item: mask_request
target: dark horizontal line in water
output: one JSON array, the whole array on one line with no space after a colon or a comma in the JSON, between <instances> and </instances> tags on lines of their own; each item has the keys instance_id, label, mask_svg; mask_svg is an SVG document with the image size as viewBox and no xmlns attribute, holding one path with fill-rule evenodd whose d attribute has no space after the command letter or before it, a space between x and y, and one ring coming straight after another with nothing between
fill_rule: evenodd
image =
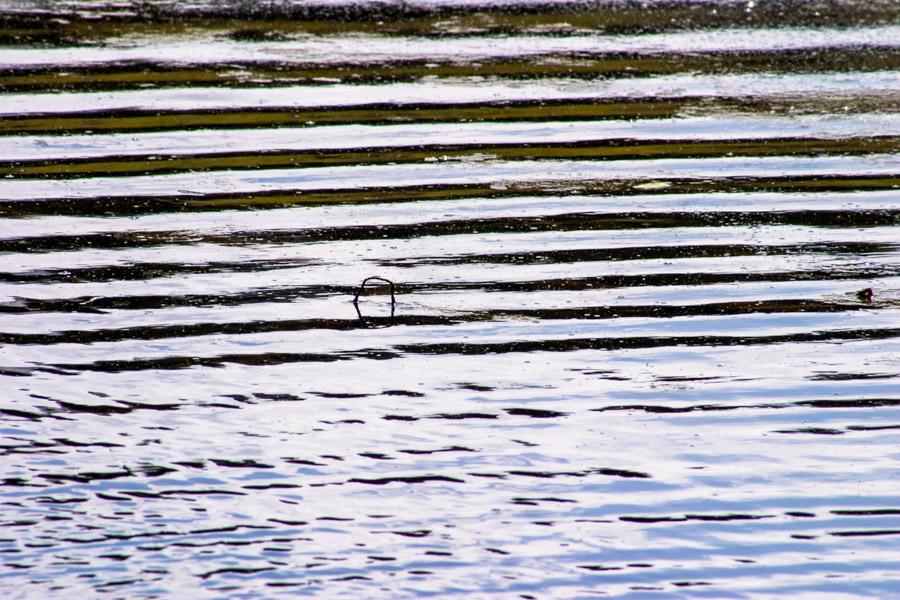
<instances>
[{"instance_id":1,"label":"dark horizontal line in water","mask_svg":"<svg viewBox=\"0 0 900 600\"><path fill-rule=\"evenodd\" d=\"M702 521L706 522L713 521L719 522L755 520L774 518L776 515L757 515L734 513L726 514L688 514L676 516L631 516L625 515L619 517L619 521L648 524L678 522L695 521Z\"/></svg>"},{"instance_id":2,"label":"dark horizontal line in water","mask_svg":"<svg viewBox=\"0 0 900 600\"><path fill-rule=\"evenodd\" d=\"M848 531L841 531L829 532L829 535L841 537L866 537L873 536L896 535L900 535L900 529L893 530L885 529L880 530L870 530Z\"/></svg>"},{"instance_id":3,"label":"dark horizontal line in water","mask_svg":"<svg viewBox=\"0 0 900 600\"><path fill-rule=\"evenodd\" d=\"M351 478L346 483L356 483L374 485L386 485L392 483L414 484L421 483L439 482L448 483L465 483L464 480L454 477L439 475L418 475L414 476L399 476L376 478Z\"/></svg>"},{"instance_id":4,"label":"dark horizontal line in water","mask_svg":"<svg viewBox=\"0 0 900 600\"><path fill-rule=\"evenodd\" d=\"M796 343L800 344L868 340L884 340L900 337L899 328L829 331L817 331L789 334L761 336L694 336L610 338L579 338L560 340L519 341L485 344L468 343L400 344L388 348L326 353L289 353L229 354L205 357L191 356L174 356L96 361L88 363L57 363L33 366L21 370L28 373L44 372L59 375L71 375L87 371L111 373L156 370L177 370L201 367L216 368L231 364L252 366L349 361L361 359L376 360L390 360L412 355L472 355L483 356L513 353L570 352L586 350L607 351L678 347L708 347L767 346Z\"/></svg>"},{"instance_id":5,"label":"dark horizontal line in water","mask_svg":"<svg viewBox=\"0 0 900 600\"><path fill-rule=\"evenodd\" d=\"M86 110L28 114L6 114L0 121L0 134L51 134L97 132L142 132L174 130L245 128L264 128L284 126L307 127L316 125L426 123L592 120L670 118L685 114L704 114L726 111L739 111L754 114L840 114L872 112L895 112L900 110L900 101L896 94L832 94L827 97L790 94L787 90L784 97L720 96L590 98L582 100L554 99L456 103L368 103L356 105L307 107L299 106L254 108L250 107L190 110L131 109L113 110Z\"/></svg>"},{"instance_id":6,"label":"dark horizontal line in water","mask_svg":"<svg viewBox=\"0 0 900 600\"><path fill-rule=\"evenodd\" d=\"M900 225L900 209L851 210L744 211L592 213L573 213L520 217L498 217L478 219L457 219L419 223L310 228L295 230L263 230L200 235L182 231L129 231L0 239L0 252L32 254L87 249L147 248L172 245L211 244L238 246L269 244L293 244L350 241L407 239L476 234L499 234L582 231L769 226L794 226L836 228L861 228Z\"/></svg>"},{"instance_id":7,"label":"dark horizontal line in water","mask_svg":"<svg viewBox=\"0 0 900 600\"><path fill-rule=\"evenodd\" d=\"M896 373L869 373L849 372L819 371L814 374L807 376L806 378L813 381L849 381L860 380L887 379L900 377L900 372Z\"/></svg>"},{"instance_id":8,"label":"dark horizontal line in water","mask_svg":"<svg viewBox=\"0 0 900 600\"><path fill-rule=\"evenodd\" d=\"M228 262L219 261L182 263L132 262L128 264L96 267L74 267L70 269L50 269L18 274L0 273L0 282L9 283L56 283L138 281L187 275L259 272L323 264L312 259L272 259L268 260L236 261Z\"/></svg>"},{"instance_id":9,"label":"dark horizontal line in water","mask_svg":"<svg viewBox=\"0 0 900 600\"><path fill-rule=\"evenodd\" d=\"M775 430L774 433L791 434L835 435L843 435L847 433L860 432L868 432L900 429L900 425L876 425L872 426L856 425L849 425L844 429L820 427L807 427L792 429Z\"/></svg>"},{"instance_id":10,"label":"dark horizontal line in water","mask_svg":"<svg viewBox=\"0 0 900 600\"><path fill-rule=\"evenodd\" d=\"M876 431L893 430L900 429L900 424L896 425L851 425L846 428L849 431Z\"/></svg>"},{"instance_id":11,"label":"dark horizontal line in water","mask_svg":"<svg viewBox=\"0 0 900 600\"><path fill-rule=\"evenodd\" d=\"M830 256L852 255L856 257L875 254L886 254L900 251L900 244L865 242L818 242L781 245L728 244L623 247L533 251L497 254L474 254L371 260L382 267L402 267L406 268L435 265L506 264L528 265L565 264L582 262L651 260L824 254ZM268 260L193 262L189 263L171 262L131 262L121 265L43 269L17 273L0 273L0 283L65 283L139 281L195 274L261 272L324 264L310 259L272 259Z\"/></svg>"},{"instance_id":12,"label":"dark horizontal line in water","mask_svg":"<svg viewBox=\"0 0 900 600\"><path fill-rule=\"evenodd\" d=\"M526 101L506 101L475 103L412 103L408 104L378 103L343 106L250 108L167 111L148 109L78 111L41 114L4 115L0 123L0 134L76 133L89 131L122 132L234 128L352 124L377 124L502 121L530 121L674 117L687 107L704 105L698 98L664 98L644 99L614 98L583 101L560 100ZM741 104L740 99L729 100L736 106Z\"/></svg>"},{"instance_id":13,"label":"dark horizontal line in water","mask_svg":"<svg viewBox=\"0 0 900 600\"><path fill-rule=\"evenodd\" d=\"M369 328L373 325L432 326L449 326L466 323L512 319L565 320L589 320L635 318L655 318L664 319L680 317L786 313L845 313L873 309L871 304L843 303L801 299L727 302L684 305L627 305L540 309L505 309L477 311L449 316L439 315L399 315L392 318L380 317L361 319L316 319L232 322L228 323L203 322L175 325L149 325L110 329L66 330L49 333L0 333L0 343L14 345L92 344L139 340L172 339L214 335L242 335L292 331L325 330L345 331ZM138 301L133 308L149 309L151 303ZM157 302L166 302L166 298L156 297ZM59 300L46 302L63 303Z\"/></svg>"},{"instance_id":14,"label":"dark horizontal line in water","mask_svg":"<svg viewBox=\"0 0 900 600\"><path fill-rule=\"evenodd\" d=\"M478 144L446 144L291 151L274 150L243 153L209 153L190 155L168 155L155 153L151 156L113 155L96 158L37 159L0 161L0 177L56 179L92 176L124 176L177 173L188 171L235 170L287 167L310 167L418 163L439 158L457 160L489 158L493 160L617 160L738 156L756 157L767 156L798 156L874 154L900 153L900 137L893 136L834 138L784 138L713 140L680 139L670 140L591 140L545 144L538 143Z\"/></svg>"},{"instance_id":15,"label":"dark horizontal line in water","mask_svg":"<svg viewBox=\"0 0 900 600\"><path fill-rule=\"evenodd\" d=\"M829 511L831 514L847 516L870 516L893 515L900 515L900 509L887 508L889 509L838 509Z\"/></svg>"},{"instance_id":16,"label":"dark horizontal line in water","mask_svg":"<svg viewBox=\"0 0 900 600\"><path fill-rule=\"evenodd\" d=\"M556 250L538 250L508 253L448 255L374 260L381 267L416 267L430 265L512 264L522 265L543 264L563 264L583 262L735 257L744 256L771 256L825 254L832 256L846 255L861 256L872 254L886 254L900 251L900 244L869 242L809 242L805 243L779 245L729 244L618 247L612 248L591 248ZM17 274L0 275L0 281L19 281ZM67 281L64 279L56 279L55 273L51 272L49 281ZM43 282L44 273L35 273L34 277ZM71 271L73 280L78 280L78 271ZM26 273L23 281L31 281L32 274Z\"/></svg>"},{"instance_id":17,"label":"dark horizontal line in water","mask_svg":"<svg viewBox=\"0 0 900 600\"><path fill-rule=\"evenodd\" d=\"M0 218L28 218L38 216L125 216L174 212L205 212L242 209L246 210L336 204L389 203L436 200L481 199L538 196L551 197L579 195L624 196L740 192L830 192L895 190L900 187L900 174L882 176L853 175L771 177L673 178L664 180L665 187L648 190L640 186L656 180L590 180L505 183L500 187L481 184L424 185L351 189L285 190L269 192L194 194L136 197L111 196L107 197L0 200ZM877 224L895 224L892 220L900 211L870 210L866 211L834 211L837 220L830 224L828 218L799 224L822 226L871 226ZM770 219L741 221L746 215L764 213L714 212L711 221L721 216L726 225L781 223L774 215L794 215L801 211L787 213L772 213ZM11 251L45 251L34 237L26 241ZM640 212L622 218L621 223L633 222L633 228L643 221ZM137 235L130 234L130 243L146 246ZM84 239L99 240L109 236L88 235ZM830 211L812 211L823 216ZM156 236L148 233L144 237L149 240ZM5 250L9 242L0 241ZM416 226L424 233L426 226L422 226Z\"/></svg>"},{"instance_id":18,"label":"dark horizontal line in water","mask_svg":"<svg viewBox=\"0 0 900 600\"><path fill-rule=\"evenodd\" d=\"M127 467L123 470L104 472L53 473L38 474L38 478L57 484L64 483L89 483L131 477L154 477L180 470L168 467L154 467L160 472L135 471ZM512 470L497 474L497 478L518 477L535 477L545 479L561 477L589 477L595 475L633 479L649 479L653 476L643 472L617 468L596 467L577 471L540 471ZM330 483L329 485L362 484L375 485L433 483L467 483L463 478L441 475L429 474L420 475L394 476L375 478L354 477L343 481ZM224 490L162 490L158 491L133 492L119 491L122 495L143 498L163 498L169 495L178 495L187 493L206 494L225 493L242 495L242 493ZM238 528L218 528L207 530L199 530L188 534L228 533ZM548 502L574 502L576 501L550 497L536 499ZM109 539L127 539L146 536L112 535ZM261 489L273 486L292 488L303 487L298 485L284 484L271 484ZM17 487L32 485L25 480L18 479L12 483ZM697 515L696 520L721 520L713 516ZM322 517L317 520L340 521L348 521L353 519ZM308 525L304 520L290 523L295 526ZM242 486L242 489L260 489L258 486ZM175 542L178 546L193 545L188 542ZM471 476L482 477L483 473L466 473ZM249 527L250 528L264 530L269 526ZM168 531L165 535L177 535ZM263 468L273 468L265 464ZM80 498L74 501L87 501ZM215 463L217 459L210 459Z\"/></svg>"},{"instance_id":19,"label":"dark horizontal line in water","mask_svg":"<svg viewBox=\"0 0 900 600\"><path fill-rule=\"evenodd\" d=\"M674 407L663 405L615 405L590 410L596 412L623 411L637 411L658 414L676 414L698 412L711 412L744 409L777 409L793 407L838 408L896 407L900 405L900 399L867 399L831 400L808 400L785 403L741 404L714 404L679 406Z\"/></svg>"},{"instance_id":20,"label":"dark horizontal line in water","mask_svg":"<svg viewBox=\"0 0 900 600\"><path fill-rule=\"evenodd\" d=\"M267 566L263 567L224 567L201 573L196 574L195 576L201 579L208 579L214 576L223 575L253 575L264 572L275 571L277 567L271 566Z\"/></svg>"},{"instance_id":21,"label":"dark horizontal line in water","mask_svg":"<svg viewBox=\"0 0 900 600\"><path fill-rule=\"evenodd\" d=\"M802 434L825 435L841 435L846 433L842 430L832 428L816 427L804 427L806 428L775 430L772 433L791 434Z\"/></svg>"},{"instance_id":22,"label":"dark horizontal line in water","mask_svg":"<svg viewBox=\"0 0 900 600\"><path fill-rule=\"evenodd\" d=\"M469 2L445 3L377 2L249 2L232 0L225 2L160 3L142 2L55 3L48 12L46 3L19 3L14 10L0 10L0 44L67 46L107 40L128 34L161 35L187 30L218 34L242 41L279 40L293 35L364 33L437 37L495 34L508 35L538 33L560 35L587 30L608 33L648 33L684 30L688 24L692 30L739 27L852 27L896 23L900 17L896 1L878 0L853 4L852 11L842 3L794 3L787 11L781 2L760 2L750 8L744 3L717 3L713 12L706 4L681 0L657 3L586 0L559 2Z\"/></svg>"},{"instance_id":23,"label":"dark horizontal line in water","mask_svg":"<svg viewBox=\"0 0 900 600\"><path fill-rule=\"evenodd\" d=\"M673 407L653 405L627 405L588 409L592 412L616 411L679 414L697 412L810 408L833 409L899 407L899 398L852 398L840 400L807 400L779 403L699 405ZM31 411L0 407L0 413L11 417L31 420L50 419L68 419L64 415L70 413L85 413L103 415L124 414L139 410L179 410L185 403L150 404L119 400L114 403L88 404L64 401L48 397L41 398L55 402L58 406L41 405ZM115 447L119 445L99 442L91 444L82 444L56 438L57 444L33 441L17 446L3 448L2 455L21 454L65 454L64 446L84 446ZM461 420L468 419L496 419L503 416L498 413L445 413L421 416L385 414L380 419L392 421L416 422L424 418L429 419ZM834 514L857 516L875 516L900 513L897 509L873 509L869 510L834 510ZM152 465L143 465L136 470L145 476L161 476L177 468ZM476 452L470 448L454 446L431 451L400 450L401 453L422 454L457 451ZM297 458L284 458L287 463L326 468L327 463ZM176 461L172 464L197 469L207 468L206 460ZM17 477L0 480L0 485L21 486L28 485L24 478ZM558 413L554 411L546 411L542 418L553 418L564 417L572 413ZM504 409L511 416L534 416L521 413L530 409ZM506 474L467 473L472 476L504 478ZM238 409L238 405L210 404L201 405ZM237 462L233 465L220 465L252 468L252 463ZM811 513L787 513L793 516L816 516ZM857 426L848 426L847 430L858 431ZM378 394L363 394L369 396Z\"/></svg>"},{"instance_id":24,"label":"dark horizontal line in water","mask_svg":"<svg viewBox=\"0 0 900 600\"><path fill-rule=\"evenodd\" d=\"M653 477L646 473L622 469L600 468L592 468L581 471L544 471L522 470L515 470L507 471L504 475L509 475L525 477L532 477L546 479L558 477L583 477L595 474L625 478L649 479Z\"/></svg>"},{"instance_id":25,"label":"dark horizontal line in water","mask_svg":"<svg viewBox=\"0 0 900 600\"><path fill-rule=\"evenodd\" d=\"M683 52L671 51L622 52L600 53L577 51L507 57L438 58L396 59L334 63L263 62L187 63L175 65L150 61L128 61L86 65L59 64L0 69L0 92L9 93L68 91L82 92L179 87L215 86L248 88L292 85L385 84L417 81L421 79L479 77L520 80L548 78L589 79L619 77L641 77L680 74L808 73L893 71L900 67L900 50L892 45L830 46L793 49L732 50Z\"/></svg>"},{"instance_id":26,"label":"dark horizontal line in water","mask_svg":"<svg viewBox=\"0 0 900 600\"><path fill-rule=\"evenodd\" d=\"M696 287L705 285L761 282L838 281L900 276L900 267L886 265L867 268L854 268L755 272L719 272L713 273L699 272L661 273L583 277L569 277L523 281L436 282L432 283L405 284L397 288L397 294L448 292L528 292L577 291L643 287L684 286ZM325 296L344 295L349 299L357 292L357 286L323 284L298 287L257 289L235 294L211 294L123 296L97 296L45 299L18 297L0 306L0 313L12 314L33 312L102 313L111 310L146 310L190 306L204 307L229 306L269 302L291 302L299 298L313 298ZM879 299L864 304L873 309L883 305Z\"/></svg>"},{"instance_id":27,"label":"dark horizontal line in water","mask_svg":"<svg viewBox=\"0 0 900 600\"><path fill-rule=\"evenodd\" d=\"M526 506L538 506L542 504L551 503L563 504L566 503L577 503L577 501L572 499L553 497L513 497L510 501L511 504Z\"/></svg>"},{"instance_id":28,"label":"dark horizontal line in water","mask_svg":"<svg viewBox=\"0 0 900 600\"><path fill-rule=\"evenodd\" d=\"M372 358L378 359L397 358L410 354L423 355L488 355L512 353L553 352L566 352L584 350L612 351L616 350L673 347L743 346L774 345L792 343L806 343L890 339L900 336L900 328L833 331L815 331L791 334L760 336L697 336L614 338L582 338L559 340L515 341L503 343L483 343L397 344L388 351L378 351ZM353 358L366 357L366 350L351 354Z\"/></svg>"},{"instance_id":29,"label":"dark horizontal line in water","mask_svg":"<svg viewBox=\"0 0 900 600\"><path fill-rule=\"evenodd\" d=\"M534 292L598 290L631 287L695 286L737 283L765 282L832 281L867 279L898 276L898 267L882 266L881 267L782 271L771 271L754 273L702 272L660 273L543 279L524 281L511 281L441 282L398 285L397 292L402 294L469 291L476 292ZM15 314L38 312L102 313L112 310L148 310L178 307L240 306L246 304L274 302L291 302L299 298L312 298L337 295L351 297L357 292L358 286L320 284L300 287L259 289L233 294L219 294L94 296L46 299L19 297L0 305L0 313ZM887 306L877 299L863 304L869 308Z\"/></svg>"}]
</instances>

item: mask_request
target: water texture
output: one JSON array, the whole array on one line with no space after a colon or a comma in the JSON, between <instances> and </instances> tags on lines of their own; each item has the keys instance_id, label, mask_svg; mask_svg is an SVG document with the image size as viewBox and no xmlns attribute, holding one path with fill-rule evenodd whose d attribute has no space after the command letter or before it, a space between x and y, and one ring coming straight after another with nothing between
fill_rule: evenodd
<instances>
[{"instance_id":1,"label":"water texture","mask_svg":"<svg viewBox=\"0 0 900 600\"><path fill-rule=\"evenodd\" d=\"M595 598L886 598L900 595L900 4L894 2L469 2L16 2L0 2L0 589L4 598Z\"/></svg>"}]
</instances>

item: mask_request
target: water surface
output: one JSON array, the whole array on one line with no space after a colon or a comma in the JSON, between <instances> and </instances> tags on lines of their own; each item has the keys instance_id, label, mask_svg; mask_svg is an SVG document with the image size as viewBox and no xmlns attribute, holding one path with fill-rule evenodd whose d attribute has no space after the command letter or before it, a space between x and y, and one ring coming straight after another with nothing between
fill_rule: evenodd
<instances>
[{"instance_id":1,"label":"water surface","mask_svg":"<svg viewBox=\"0 0 900 600\"><path fill-rule=\"evenodd\" d=\"M418 597L589 598L891 597L900 593L900 453L900 16L897 3L480 3L88 3L27 0L0 8L0 504L0 588L8 598L117 597L129 598ZM358 288L371 275L394 282L395 305L384 282Z\"/></svg>"}]
</instances>

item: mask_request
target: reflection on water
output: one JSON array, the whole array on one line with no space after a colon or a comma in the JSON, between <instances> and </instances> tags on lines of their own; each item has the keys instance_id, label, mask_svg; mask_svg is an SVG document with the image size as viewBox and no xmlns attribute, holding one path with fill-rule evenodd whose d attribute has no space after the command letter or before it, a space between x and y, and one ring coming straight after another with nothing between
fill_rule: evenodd
<instances>
[{"instance_id":1,"label":"reflection on water","mask_svg":"<svg viewBox=\"0 0 900 600\"><path fill-rule=\"evenodd\" d=\"M0 9L0 450L1 589L11 598L113 595L117 597L640 597L890 597L900 593L900 491L895 450L900 432L900 168L898 3L486 4L463 2L355 3L86 3L28 1Z\"/></svg>"}]
</instances>

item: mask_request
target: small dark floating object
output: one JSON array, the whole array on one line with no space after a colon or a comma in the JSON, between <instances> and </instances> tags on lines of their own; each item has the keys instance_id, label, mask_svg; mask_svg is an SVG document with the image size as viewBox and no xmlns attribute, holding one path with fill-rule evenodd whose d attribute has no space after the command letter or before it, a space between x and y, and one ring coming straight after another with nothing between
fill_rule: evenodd
<instances>
[{"instance_id":1,"label":"small dark floating object","mask_svg":"<svg viewBox=\"0 0 900 600\"><path fill-rule=\"evenodd\" d=\"M372 276L364 279L358 288L354 296L353 301L354 305L358 304L358 301L368 282L376 281L385 283L389 285L392 306L396 305L395 292L395 284L391 281L385 278L376 276Z\"/></svg>"},{"instance_id":2,"label":"small dark floating object","mask_svg":"<svg viewBox=\"0 0 900 600\"><path fill-rule=\"evenodd\" d=\"M364 317L359 306L359 299L365 289L366 285L370 282L379 282L383 284L387 284L389 287L391 301L390 310L390 315L388 319L388 324L393 324L393 320L395 316L396 305L395 290L395 284L391 281L385 278L376 276L372 276L364 279L357 289L352 302L358 316L360 320L368 326L374 326L383 320L369 317Z\"/></svg>"},{"instance_id":3,"label":"small dark floating object","mask_svg":"<svg viewBox=\"0 0 900 600\"><path fill-rule=\"evenodd\" d=\"M858 299L862 302L867 303L871 303L873 298L873 292L872 288L866 288L859 291L855 294Z\"/></svg>"}]
</instances>

